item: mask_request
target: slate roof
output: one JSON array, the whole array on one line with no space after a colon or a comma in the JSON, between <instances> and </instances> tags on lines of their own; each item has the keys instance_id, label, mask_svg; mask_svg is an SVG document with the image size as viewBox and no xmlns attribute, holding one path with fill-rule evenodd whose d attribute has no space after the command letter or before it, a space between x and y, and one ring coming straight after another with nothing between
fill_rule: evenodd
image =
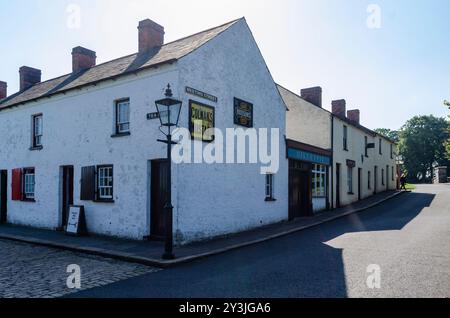
<instances>
[{"instance_id":1,"label":"slate roof","mask_svg":"<svg viewBox=\"0 0 450 318\"><path fill-rule=\"evenodd\" d=\"M278 84L277 85L278 89L282 98L288 109L294 108L296 107L300 107L300 100L302 100L309 104L312 107L318 108L318 106L314 105L307 101L302 98L298 95ZM320 108L325 112L329 113L330 115L343 121L350 125L359 129L372 136L372 137L379 136L383 138L392 143L396 144L396 142L385 136L383 136L368 128L360 124L356 123L352 121L347 118L343 118L334 114L331 112L323 108ZM289 116L289 113L286 114Z\"/></svg>"},{"instance_id":2,"label":"slate roof","mask_svg":"<svg viewBox=\"0 0 450 318\"><path fill-rule=\"evenodd\" d=\"M106 80L111 79L160 65L174 62L194 51L223 32L243 18L241 18L211 29L165 44L161 47L149 52L144 55L134 54L110 61L93 67L83 72L76 74L69 74L37 84L26 90L12 95L0 101L0 110L22 104L26 102L36 100L40 98L47 97L73 89L97 83Z\"/></svg>"}]
</instances>

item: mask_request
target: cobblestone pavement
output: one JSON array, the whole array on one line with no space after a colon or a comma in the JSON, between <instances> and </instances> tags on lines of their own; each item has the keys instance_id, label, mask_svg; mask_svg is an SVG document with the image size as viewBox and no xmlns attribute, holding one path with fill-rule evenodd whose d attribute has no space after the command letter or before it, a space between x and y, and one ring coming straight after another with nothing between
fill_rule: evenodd
<instances>
[{"instance_id":1,"label":"cobblestone pavement","mask_svg":"<svg viewBox=\"0 0 450 318\"><path fill-rule=\"evenodd\" d=\"M106 285L133 277L158 271L159 269L142 265L130 263L94 256L32 245L23 243L0 240L0 298L49 298L60 297L78 291ZM67 288L67 280L72 273L67 273L68 266L73 264L78 265L81 270L81 289L75 290Z\"/></svg>"}]
</instances>

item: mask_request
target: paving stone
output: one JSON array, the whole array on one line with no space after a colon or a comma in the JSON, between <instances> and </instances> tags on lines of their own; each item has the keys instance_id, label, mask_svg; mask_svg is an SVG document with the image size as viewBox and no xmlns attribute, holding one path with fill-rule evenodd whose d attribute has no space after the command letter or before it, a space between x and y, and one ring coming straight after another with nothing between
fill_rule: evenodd
<instances>
[{"instance_id":1,"label":"paving stone","mask_svg":"<svg viewBox=\"0 0 450 318\"><path fill-rule=\"evenodd\" d=\"M24 243L0 240L0 298L51 298L60 297L78 291L106 285L130 278L153 272L160 271L157 268L105 258L32 245ZM73 264L80 266L81 272L81 290L73 290L68 288L66 282L71 273L67 273L67 267Z\"/></svg>"}]
</instances>

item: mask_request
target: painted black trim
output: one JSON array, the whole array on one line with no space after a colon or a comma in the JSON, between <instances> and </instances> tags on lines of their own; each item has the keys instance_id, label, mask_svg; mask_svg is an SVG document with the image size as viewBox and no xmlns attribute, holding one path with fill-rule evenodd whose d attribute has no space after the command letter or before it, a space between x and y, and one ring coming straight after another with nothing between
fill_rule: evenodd
<instances>
[{"instance_id":1,"label":"painted black trim","mask_svg":"<svg viewBox=\"0 0 450 318\"><path fill-rule=\"evenodd\" d=\"M32 151L38 151L43 150L44 147L42 146L39 146L35 147L30 147L29 150Z\"/></svg>"},{"instance_id":2,"label":"painted black trim","mask_svg":"<svg viewBox=\"0 0 450 318\"><path fill-rule=\"evenodd\" d=\"M118 133L111 135L111 138L117 138L129 136L131 135L131 132L126 132L122 133Z\"/></svg>"},{"instance_id":3,"label":"painted black trim","mask_svg":"<svg viewBox=\"0 0 450 318\"><path fill-rule=\"evenodd\" d=\"M239 98L234 97L233 105L234 107L234 125L235 125L248 128L253 128L254 126L254 104L246 101ZM248 104L250 107L251 118L250 119L250 124L248 125L244 125L238 122L237 117L237 112L240 102Z\"/></svg>"}]
</instances>

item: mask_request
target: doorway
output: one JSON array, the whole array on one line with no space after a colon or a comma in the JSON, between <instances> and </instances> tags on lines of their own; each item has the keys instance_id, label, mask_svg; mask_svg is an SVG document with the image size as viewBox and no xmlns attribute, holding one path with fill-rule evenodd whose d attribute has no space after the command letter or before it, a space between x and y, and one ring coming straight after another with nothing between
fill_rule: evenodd
<instances>
[{"instance_id":1,"label":"doorway","mask_svg":"<svg viewBox=\"0 0 450 318\"><path fill-rule=\"evenodd\" d=\"M358 170L358 201L361 201L362 197L362 170L360 167Z\"/></svg>"},{"instance_id":2,"label":"doorway","mask_svg":"<svg viewBox=\"0 0 450 318\"><path fill-rule=\"evenodd\" d=\"M7 171L5 170L1 170L0 173L0 224L3 224L7 222Z\"/></svg>"},{"instance_id":3,"label":"doorway","mask_svg":"<svg viewBox=\"0 0 450 318\"><path fill-rule=\"evenodd\" d=\"M341 206L341 201L340 197L341 189L340 191L341 177L341 164L336 164L336 208L340 208Z\"/></svg>"},{"instance_id":4,"label":"doorway","mask_svg":"<svg viewBox=\"0 0 450 318\"><path fill-rule=\"evenodd\" d=\"M74 166L63 166L62 169L61 182L62 186L61 193L61 225L60 229L64 231L67 225L70 206L73 205L74 175Z\"/></svg>"},{"instance_id":5,"label":"doorway","mask_svg":"<svg viewBox=\"0 0 450 318\"><path fill-rule=\"evenodd\" d=\"M312 215L312 209L311 168L312 168L310 164L301 162L294 160L290 160L289 175L289 219L292 220L299 217L307 217Z\"/></svg>"},{"instance_id":6,"label":"doorway","mask_svg":"<svg viewBox=\"0 0 450 318\"><path fill-rule=\"evenodd\" d=\"M155 160L151 161L151 189L150 193L151 197L151 213L150 238L160 240L164 238L165 232L165 227L164 220L165 210L164 208L167 202L168 196L169 185L167 183L167 177L169 169L169 163L167 159L160 160Z\"/></svg>"}]
</instances>

